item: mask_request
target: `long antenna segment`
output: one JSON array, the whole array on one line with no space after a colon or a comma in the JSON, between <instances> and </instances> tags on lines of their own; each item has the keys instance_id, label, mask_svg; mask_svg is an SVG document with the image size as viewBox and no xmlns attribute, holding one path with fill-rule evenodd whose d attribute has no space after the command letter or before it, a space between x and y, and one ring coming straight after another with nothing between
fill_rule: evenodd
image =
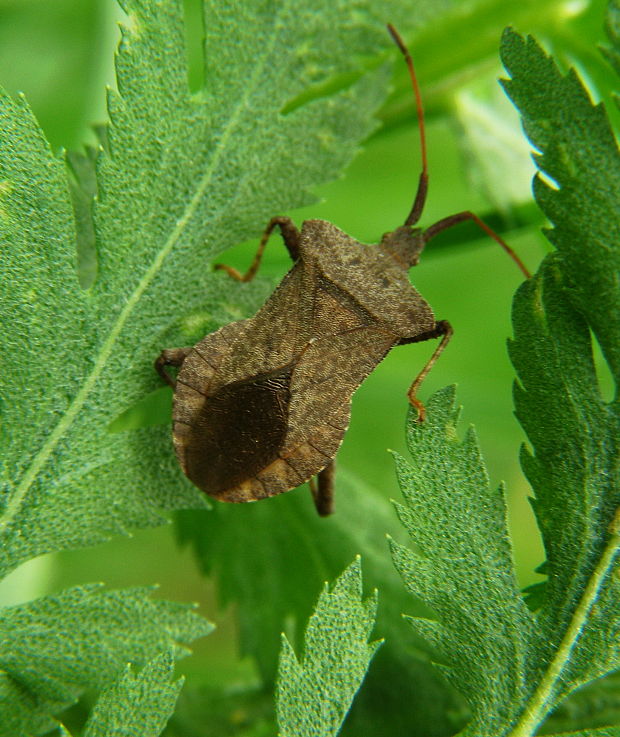
<instances>
[{"instance_id":1,"label":"long antenna segment","mask_svg":"<svg viewBox=\"0 0 620 737\"><path fill-rule=\"evenodd\" d=\"M422 169L414 202L411 210L403 225L412 226L420 219L426 199L428 187L428 168L424 114L421 95L411 55L399 34L392 24L387 24L387 28L406 61L410 76L415 97L419 129L422 164Z\"/></svg>"},{"instance_id":2,"label":"long antenna segment","mask_svg":"<svg viewBox=\"0 0 620 737\"><path fill-rule=\"evenodd\" d=\"M404 226L412 226L417 223L422 214L426 199L428 187L428 169L424 115L421 95L413 63L410 53L396 29L391 24L387 24L388 30L403 55L408 67L416 102L422 161L422 171L419 178L418 187L412 208L405 221ZM476 215L470 211L464 211L443 219L428 228L424 232L424 241L428 242L434 235L459 223L468 220L473 221L502 247L517 265L526 278L530 278L531 274L514 250L494 231Z\"/></svg>"}]
</instances>

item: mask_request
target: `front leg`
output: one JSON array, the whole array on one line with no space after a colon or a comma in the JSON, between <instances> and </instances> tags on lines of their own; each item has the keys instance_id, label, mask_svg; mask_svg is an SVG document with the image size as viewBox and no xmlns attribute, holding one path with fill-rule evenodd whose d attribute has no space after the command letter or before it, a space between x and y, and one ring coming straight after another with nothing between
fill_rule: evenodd
<instances>
[{"instance_id":1,"label":"front leg","mask_svg":"<svg viewBox=\"0 0 620 737\"><path fill-rule=\"evenodd\" d=\"M241 274L239 271L228 265L219 263L214 265L214 270L224 270L233 278L238 281L245 282L251 281L257 272L268 240L275 227L279 228L286 247L293 261L296 261L299 257L299 242L300 234L293 222L290 218L283 216L276 216L270 220L263 234L253 261L245 274Z\"/></svg>"},{"instance_id":2,"label":"front leg","mask_svg":"<svg viewBox=\"0 0 620 737\"><path fill-rule=\"evenodd\" d=\"M414 380L411 385L408 391L408 397L411 405L417 409L418 413L417 422L424 422L426 415L426 410L423 403L416 396L418 389L445 348L453 335L453 329L451 325L448 321L442 320L435 323L435 328L412 338L405 338L399 341L398 345L403 345L418 342L422 342L431 339L441 337L442 339L430 358Z\"/></svg>"},{"instance_id":3,"label":"front leg","mask_svg":"<svg viewBox=\"0 0 620 737\"><path fill-rule=\"evenodd\" d=\"M180 367L187 356L193 347L183 347L185 348L167 349L163 350L160 355L156 360L154 365L155 369L162 379L174 389L176 385L176 381L165 369L166 366L173 366Z\"/></svg>"}]
</instances>

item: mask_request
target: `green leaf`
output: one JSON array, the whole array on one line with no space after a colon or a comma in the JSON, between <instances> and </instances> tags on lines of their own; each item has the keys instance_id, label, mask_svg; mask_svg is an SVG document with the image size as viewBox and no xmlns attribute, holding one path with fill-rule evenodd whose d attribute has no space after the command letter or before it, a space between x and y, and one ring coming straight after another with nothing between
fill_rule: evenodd
<instances>
[{"instance_id":1,"label":"green leaf","mask_svg":"<svg viewBox=\"0 0 620 737\"><path fill-rule=\"evenodd\" d=\"M309 490L305 488L256 504L237 506L217 504L209 512L198 514L189 511L177 514L179 543L191 545L204 572L215 576L221 606L233 603L238 607L241 653L255 657L264 679L268 682L275 677L281 634L286 622L294 645L301 645L301 625L309 617L324 581L335 578L348 560L362 549L367 557L366 572L367 579L390 593L383 619L385 626L397 624L399 609L405 602L399 582L385 557L385 530L391 528L397 534L388 503L361 482L339 471L337 483L337 513L325 520L316 515ZM249 550L259 550L261 555L248 555Z\"/></svg>"},{"instance_id":2,"label":"green leaf","mask_svg":"<svg viewBox=\"0 0 620 737\"><path fill-rule=\"evenodd\" d=\"M162 732L175 707L176 700L182 685L182 679L172 682L174 660L172 654L163 654L148 663L139 674L134 675L129 666L118 681L114 683L101 694L86 725L83 737L106 737L113 735L120 737L155 737Z\"/></svg>"},{"instance_id":3,"label":"green leaf","mask_svg":"<svg viewBox=\"0 0 620 737\"><path fill-rule=\"evenodd\" d=\"M612 727L606 727L595 729L590 729L561 733L557 733L552 737L620 737L620 726L618 727L610 726Z\"/></svg>"},{"instance_id":4,"label":"green leaf","mask_svg":"<svg viewBox=\"0 0 620 737\"><path fill-rule=\"evenodd\" d=\"M396 458L405 504L396 508L415 545L415 551L393 544L394 561L410 591L427 603L435 618L411 622L437 649L443 673L466 697L473 711L466 735L500 734L512 737L532 736L545 719L569 694L620 667L619 579L614 570L620 550L620 425L618 398L606 404L601 395L592 354L592 334L597 338L616 383L620 324L618 277L620 266L620 156L602 106L593 106L573 71L564 76L536 42L506 31L501 53L512 78L504 85L523 113L525 129L540 152L535 161L554 186L539 176L535 183L536 199L554 226L546 233L558 251L546 258L536 276L524 283L515 296L513 312L514 336L509 348L519 379L514 391L517 413L533 448L522 452L523 467L535 494L533 504L547 554L548 581L535 614L528 611L516 585L507 532L503 492L491 492L472 430L458 442L452 390L439 393L428 404L428 421L422 425L410 421L408 444L415 464ZM617 734L615 726L573 732L582 735Z\"/></svg>"},{"instance_id":5,"label":"green leaf","mask_svg":"<svg viewBox=\"0 0 620 737\"><path fill-rule=\"evenodd\" d=\"M620 4L619 0L609 0L606 27L608 35L612 43L612 47L602 49L604 55L612 65L619 76L620 74Z\"/></svg>"},{"instance_id":6,"label":"green leaf","mask_svg":"<svg viewBox=\"0 0 620 737\"><path fill-rule=\"evenodd\" d=\"M565 76L534 42L508 32L504 39L503 58L512 78L505 87L524 115L524 127L541 152L536 163L558 185L553 187L537 178L535 188L537 200L554 226L546 234L559 251L547 259L536 279L524 285L515 298L513 318L515 337L509 348L520 381L515 387L516 413L532 444L533 453L523 450L522 465L536 495L533 504L547 553L547 602L538 616L542 650L550 657L557 645L559 632L568 634L579 622L582 606L597 604L580 625L584 631L575 634L570 661L563 664L562 682L554 690L558 699L579 685L620 666L620 648L613 644L620 621L617 578L605 578L612 566L618 531L610 526L620 504L620 406L617 398L607 405L602 398L592 356L591 331L596 337L618 386L620 335L620 292L617 281L620 268L620 153L601 105L593 106L573 71ZM597 591L588 590L597 582Z\"/></svg>"},{"instance_id":7,"label":"green leaf","mask_svg":"<svg viewBox=\"0 0 620 737\"><path fill-rule=\"evenodd\" d=\"M361 563L359 557L336 581L330 591L326 584L308 624L305 635L304 655L299 661L287 638L283 634L277 689L277 714L280 737L319 737L337 734L380 642L367 642L374 625L377 602L377 593L365 600L362 599Z\"/></svg>"},{"instance_id":8,"label":"green leaf","mask_svg":"<svg viewBox=\"0 0 620 737\"><path fill-rule=\"evenodd\" d=\"M620 725L620 670L604 678L598 679L587 686L575 692L568 698L552 713L544 724L543 731L547 734L552 734L568 732L584 729L602 728L611 725Z\"/></svg>"},{"instance_id":9,"label":"green leaf","mask_svg":"<svg viewBox=\"0 0 620 737\"><path fill-rule=\"evenodd\" d=\"M226 247L257 234L272 214L313 201L309 187L337 175L375 125L371 117L386 94L387 70L384 66L343 91L306 104L283 116L280 111L310 84L320 84L333 75L356 67L355 57L389 45L382 23L370 14L319 0L301 10L294 4L206 5L207 91L192 96L188 88L181 0L164 0L156 5L142 0L123 1L128 17L117 57L118 92L109 92L108 150L100 150L96 167L98 195L93 207L97 254L96 279L87 291L81 290L76 271L77 231L64 161L51 153L24 100L0 97L0 226L3 242L0 312L11 317L2 333L3 377L3 515L0 528L3 573L39 553L96 543L130 528L158 524L163 520L157 510L206 505L203 497L180 477L165 428L149 428L129 434L107 432L110 422L158 383L151 366L178 315L196 308L227 282L205 276L207 259Z\"/></svg>"},{"instance_id":10,"label":"green leaf","mask_svg":"<svg viewBox=\"0 0 620 737\"><path fill-rule=\"evenodd\" d=\"M468 175L474 186L483 191L496 210L510 218L515 204L522 203L522 211L526 202L529 207L531 200L531 190L530 183L534 167L528 155L529 148L515 123L518 116L494 79L470 87L456 96L455 101L457 120L461 133L460 144L464 158L468 163ZM508 179L505 175L506 171L512 172ZM535 214L539 218L539 211L534 207Z\"/></svg>"},{"instance_id":11,"label":"green leaf","mask_svg":"<svg viewBox=\"0 0 620 737\"><path fill-rule=\"evenodd\" d=\"M507 530L505 501L502 489L491 489L473 430L460 443L456 434L458 411L454 406L454 389L445 389L432 397L427 404L427 421L419 426L411 415L407 435L408 447L416 463L410 464L400 456L396 456L397 473L406 504L396 504L398 515L416 547L415 552L395 542L391 543L394 562L408 590L427 604L436 619L411 618L414 628L432 644L443 664L438 666L451 683L466 697L473 711L472 734L499 734L504 721L517 712L527 661L527 647L533 631L533 619L519 592L515 576Z\"/></svg>"},{"instance_id":12,"label":"green leaf","mask_svg":"<svg viewBox=\"0 0 620 737\"><path fill-rule=\"evenodd\" d=\"M557 633L571 627L587 587L596 575L610 542L607 531L620 500L618 492L618 406L605 404L600 396L592 356L589 328L582 315L573 309L557 259L550 258L536 278L521 288L514 301L515 338L510 347L511 356L519 375L519 384L514 387L517 415L526 431L536 454L524 450L522 456L523 468L535 492L534 507L546 550L548 579L538 619L542 644L551 652L557 645ZM609 648L620 621L617 604L618 588L612 579L597 595L596 615L584 630L571 658L572 666L565 675L564 693L568 692L582 681L600 676L620 664L618 651Z\"/></svg>"},{"instance_id":13,"label":"green leaf","mask_svg":"<svg viewBox=\"0 0 620 737\"><path fill-rule=\"evenodd\" d=\"M616 282L620 261L620 220L617 216L620 185L620 157L617 144L602 104L594 105L573 69L563 76L551 58L544 53L532 38L525 39L508 30L502 41L502 59L512 78L504 83L504 87L523 116L523 127L532 144L541 152L534 158L544 177L538 175L533 183L537 202L554 227L545 233L558 252L562 270L570 284L572 302L587 322L597 338L616 381L620 378L620 343L616 318L620 313L620 292Z\"/></svg>"},{"instance_id":14,"label":"green leaf","mask_svg":"<svg viewBox=\"0 0 620 737\"><path fill-rule=\"evenodd\" d=\"M40 734L54 727L52 717L76 701L80 693L89 688L102 689L119 677L128 662L140 667L163 652L172 652L178 658L188 653L185 643L209 633L213 627L193 612L190 606L150 599L148 587L107 592L95 584L71 588L55 596L48 596L23 605L0 609L0 628L3 644L0 660L0 735Z\"/></svg>"},{"instance_id":15,"label":"green leaf","mask_svg":"<svg viewBox=\"0 0 620 737\"><path fill-rule=\"evenodd\" d=\"M191 546L203 571L215 578L220 606L234 605L238 621L241 654L254 657L264 682L269 685L275 678L281 633L284 629L295 648L302 645L303 624L310 615L324 581L334 579L351 558L363 551L365 561L365 577L369 586L380 587L382 594L378 605L377 632L386 639L345 727L354 733L371 725L378 730L382 724L402 728L414 718L424 734L446 734L451 728L451 716L456 710L453 698L433 672L423 652L429 648L403 622L400 614L408 604L408 598L386 554L385 531L402 538L388 501L380 497L377 491L339 468L336 483L336 513L328 518L318 518L307 487L255 504L239 505L215 504L211 511L198 513L191 511L177 513L177 535L181 544ZM393 679L399 679L407 694L406 703L390 685ZM394 712L387 724L385 713L388 708Z\"/></svg>"}]
</instances>

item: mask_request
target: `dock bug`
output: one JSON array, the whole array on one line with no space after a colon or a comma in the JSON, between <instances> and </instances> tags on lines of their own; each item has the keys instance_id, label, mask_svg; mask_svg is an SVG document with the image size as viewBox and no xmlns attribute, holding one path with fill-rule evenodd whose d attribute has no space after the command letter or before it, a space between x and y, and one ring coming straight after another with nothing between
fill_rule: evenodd
<instances>
[{"instance_id":1,"label":"dock bug","mask_svg":"<svg viewBox=\"0 0 620 737\"><path fill-rule=\"evenodd\" d=\"M163 350L155 364L157 372L174 388L173 441L180 466L192 482L212 497L225 502L249 502L279 494L309 481L318 513L325 516L333 512L334 458L349 424L351 398L354 391L393 347L438 338L442 340L409 388L408 397L423 422L426 410L416 395L420 385L449 341L453 331L448 320L437 321L430 306L408 281L408 269L417 264L422 250L436 234L465 220L473 220L511 255L528 278L527 270L509 246L472 212L464 211L444 218L425 229L414 227L421 216L427 194L428 172L422 103L411 57L393 26L387 26L407 62L417 106L423 167L411 211L402 225L384 235L378 245L363 245L327 221L306 220L299 231L289 217L273 217L268 224L251 266L244 275L226 265L216 265L237 280L248 281L255 275L270 233L278 227L294 265L255 317L226 325L191 347ZM180 367L175 380L166 370L166 366ZM318 489L312 480L318 475Z\"/></svg>"}]
</instances>

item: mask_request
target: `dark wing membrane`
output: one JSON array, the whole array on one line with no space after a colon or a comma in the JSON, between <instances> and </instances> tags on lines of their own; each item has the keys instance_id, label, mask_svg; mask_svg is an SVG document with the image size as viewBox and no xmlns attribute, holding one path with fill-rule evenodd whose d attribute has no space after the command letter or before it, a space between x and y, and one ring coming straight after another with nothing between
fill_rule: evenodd
<instances>
[{"instance_id":1,"label":"dark wing membrane","mask_svg":"<svg viewBox=\"0 0 620 737\"><path fill-rule=\"evenodd\" d=\"M289 367L247 380L234 382L221 388L212 396L206 397L199 410L194 414L191 428L185 437L183 445L184 467L187 475L197 486L209 494L218 497L223 492L251 478L275 460L287 431L291 371Z\"/></svg>"}]
</instances>

